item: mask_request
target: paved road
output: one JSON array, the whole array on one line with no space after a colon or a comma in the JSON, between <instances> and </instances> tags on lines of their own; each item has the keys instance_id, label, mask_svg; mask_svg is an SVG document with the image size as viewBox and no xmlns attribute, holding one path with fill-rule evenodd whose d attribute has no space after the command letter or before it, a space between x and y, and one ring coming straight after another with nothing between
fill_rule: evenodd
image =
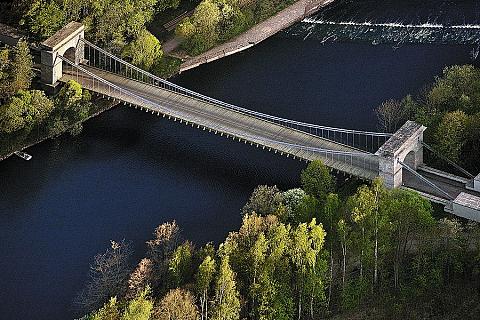
<instances>
[{"instance_id":1,"label":"paved road","mask_svg":"<svg viewBox=\"0 0 480 320\"><path fill-rule=\"evenodd\" d=\"M110 96L144 108L149 112L163 114L191 125L226 136L240 138L243 142L248 141L259 147L263 147L301 159L308 160L321 159L328 167L365 179L374 179L378 174L378 160L375 156L364 153L358 156L333 155L325 152L315 152L276 142L280 141L285 143L332 150L359 153L359 150L301 131L287 127L265 120L186 96L154 86L128 79L121 76L96 69L89 69L99 76L137 96L132 96L124 92L113 91L104 85L100 85L96 82L92 85L92 78L88 76L77 78L76 73L66 70L61 81L72 79L76 80L89 90Z\"/></svg>"}]
</instances>

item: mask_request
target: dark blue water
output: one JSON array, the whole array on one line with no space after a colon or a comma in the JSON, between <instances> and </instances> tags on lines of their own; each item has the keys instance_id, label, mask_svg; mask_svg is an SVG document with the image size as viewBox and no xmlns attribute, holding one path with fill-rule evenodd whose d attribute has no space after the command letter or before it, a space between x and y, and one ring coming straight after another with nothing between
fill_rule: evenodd
<instances>
[{"instance_id":1,"label":"dark blue water","mask_svg":"<svg viewBox=\"0 0 480 320\"><path fill-rule=\"evenodd\" d=\"M276 184L283 189L298 186L299 174L305 164L200 130L125 107L118 107L87 122L83 133L74 138L66 136L32 147L28 151L34 158L28 162L14 157L0 163L0 319L68 319L76 315L72 309L72 300L85 283L89 265L94 255L108 247L110 238L132 240L138 260L145 252L144 244L158 224L176 218L185 236L199 245L208 241L219 242L240 224L240 210L254 187L260 184ZM430 46L416 45L393 50L390 46L372 46L361 44L332 44L323 46L317 41L304 41L273 38L246 52L199 68L175 78L175 82L209 95L260 111L320 124L361 129L375 129L374 108L388 98L399 98L409 93L415 93L447 65L469 63L469 47Z\"/></svg>"}]
</instances>

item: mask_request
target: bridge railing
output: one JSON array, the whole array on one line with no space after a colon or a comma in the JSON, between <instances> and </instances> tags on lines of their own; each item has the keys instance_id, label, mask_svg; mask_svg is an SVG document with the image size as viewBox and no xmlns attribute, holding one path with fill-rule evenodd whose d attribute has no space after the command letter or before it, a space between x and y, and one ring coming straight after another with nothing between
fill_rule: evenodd
<instances>
[{"instance_id":1,"label":"bridge railing","mask_svg":"<svg viewBox=\"0 0 480 320\"><path fill-rule=\"evenodd\" d=\"M361 150L373 153L390 138L392 134L330 127L317 125L300 121L292 120L279 117L244 108L215 99L182 87L152 74L121 59L86 40L82 38L85 48L85 64L91 67L97 68L105 71L121 75L127 78L159 87L163 89L187 96L231 110L259 118L292 128Z\"/></svg>"},{"instance_id":2,"label":"bridge railing","mask_svg":"<svg viewBox=\"0 0 480 320\"><path fill-rule=\"evenodd\" d=\"M339 151L320 148L283 141L259 135L251 135L241 131L232 132L232 128L225 128L220 124L209 129L229 135L239 140L253 145L279 150L284 153L293 155L298 150L304 151L304 158L320 158L329 166L341 170L341 164L349 164L351 168L361 168L370 172L374 172L378 171L378 158L373 154L360 151L356 152ZM152 113L157 112L176 119L180 119L186 123L202 125L189 114L178 110L170 110L168 106L162 105L119 86L107 81L90 70L64 57L59 56L60 59L65 62L64 69L64 75L81 83L84 88L107 96L114 99L152 111Z\"/></svg>"}]
</instances>

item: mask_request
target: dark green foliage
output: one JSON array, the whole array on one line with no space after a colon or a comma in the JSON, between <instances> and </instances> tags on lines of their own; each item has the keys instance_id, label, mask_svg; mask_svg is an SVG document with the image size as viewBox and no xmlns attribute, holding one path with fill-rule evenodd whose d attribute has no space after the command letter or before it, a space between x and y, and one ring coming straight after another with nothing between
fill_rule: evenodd
<instances>
[{"instance_id":1,"label":"dark green foliage","mask_svg":"<svg viewBox=\"0 0 480 320\"><path fill-rule=\"evenodd\" d=\"M162 58L157 60L152 67L151 70L152 73L162 78L168 78L178 73L180 69L180 66L182 61L180 59L173 57L164 55Z\"/></svg>"},{"instance_id":2,"label":"dark green foliage","mask_svg":"<svg viewBox=\"0 0 480 320\"><path fill-rule=\"evenodd\" d=\"M77 134L81 129L81 122L85 120L88 116L91 105L91 95L87 90L83 90L80 84L70 79L63 87L55 98L55 108L49 123L50 133L54 135L62 134L65 131L73 124L76 124L72 129L72 134Z\"/></svg>"},{"instance_id":3,"label":"dark green foliage","mask_svg":"<svg viewBox=\"0 0 480 320\"><path fill-rule=\"evenodd\" d=\"M271 186L262 185L255 188L249 200L242 210L242 215L250 214L254 212L260 215L264 215L264 216L276 213L282 203L282 195L279 189L275 186L269 187Z\"/></svg>"},{"instance_id":4,"label":"dark green foliage","mask_svg":"<svg viewBox=\"0 0 480 320\"><path fill-rule=\"evenodd\" d=\"M31 83L33 76L32 66L33 66L32 58L27 42L23 41L19 41L16 47L12 49L8 48L0 50L0 103L17 93L20 90L26 90L30 88Z\"/></svg>"},{"instance_id":5,"label":"dark green foliage","mask_svg":"<svg viewBox=\"0 0 480 320\"><path fill-rule=\"evenodd\" d=\"M316 160L311 162L305 170L301 174L301 181L304 191L308 194L313 196L319 200L323 203L325 201L327 194L333 191L334 185L334 179L330 174L328 169L320 160Z\"/></svg>"},{"instance_id":6,"label":"dark green foliage","mask_svg":"<svg viewBox=\"0 0 480 320\"><path fill-rule=\"evenodd\" d=\"M410 95L401 101L389 100L376 109L380 125L383 130L390 132L395 130L409 119L414 120L424 125L428 128L425 132L425 141L433 147L437 152L474 173L480 172L480 136L479 132L480 124L479 120L480 108L480 70L470 65L446 67L441 77L437 77L433 85L414 100ZM434 165L445 170L453 170L440 157L427 154L426 159Z\"/></svg>"}]
</instances>

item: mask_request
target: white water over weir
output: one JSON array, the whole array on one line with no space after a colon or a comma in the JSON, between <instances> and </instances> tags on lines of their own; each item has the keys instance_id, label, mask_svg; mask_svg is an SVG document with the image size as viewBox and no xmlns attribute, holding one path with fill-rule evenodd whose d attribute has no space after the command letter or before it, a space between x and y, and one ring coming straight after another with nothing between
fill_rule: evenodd
<instances>
[{"instance_id":1,"label":"white water over weir","mask_svg":"<svg viewBox=\"0 0 480 320\"><path fill-rule=\"evenodd\" d=\"M477 59L480 43L480 24L465 24L451 25L428 22L418 24L399 22L380 22L366 21L362 22L354 21L334 21L317 18L308 17L284 32L287 36L294 37L299 37L303 39L312 38L325 42L354 41L369 42L373 44L388 43L392 43L398 45L409 43L436 44L448 44L475 45L472 55L472 59Z\"/></svg>"},{"instance_id":2,"label":"white water over weir","mask_svg":"<svg viewBox=\"0 0 480 320\"><path fill-rule=\"evenodd\" d=\"M470 24L462 25L446 25L430 23L418 24L387 23L360 22L349 21L347 22L337 22L331 21L317 20L310 18L306 18L301 22L306 23L310 23L324 25L350 26L369 27L376 27L399 28L404 28L423 29L427 28L438 29L469 29L480 30L480 25L475 24L475 25Z\"/></svg>"}]
</instances>

